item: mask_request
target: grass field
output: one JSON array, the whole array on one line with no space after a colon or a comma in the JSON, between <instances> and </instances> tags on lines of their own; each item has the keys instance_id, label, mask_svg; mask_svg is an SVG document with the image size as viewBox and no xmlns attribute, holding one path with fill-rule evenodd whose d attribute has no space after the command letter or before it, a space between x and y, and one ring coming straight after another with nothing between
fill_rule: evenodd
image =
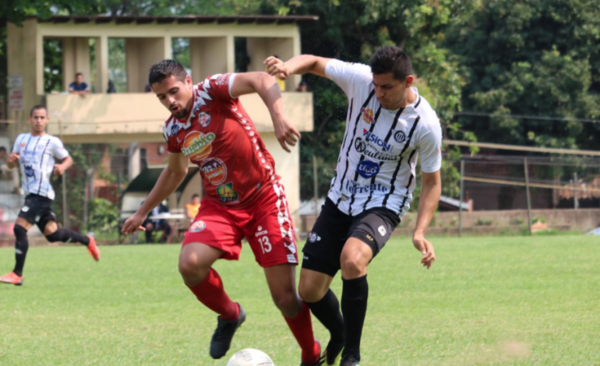
<instances>
[{"instance_id":1,"label":"grass field","mask_svg":"<svg viewBox=\"0 0 600 366\"><path fill-rule=\"evenodd\" d=\"M429 272L419 266L419 255L407 239L394 238L374 261L369 272L370 301L363 341L363 365L600 365L600 239L583 236L556 237L458 238L434 238L438 260ZM94 263L82 247L36 247L30 249L24 287L0 286L0 365L225 365L226 360L214 361L208 357L209 340L216 324L215 316L200 305L182 283L177 270L178 245L102 246L102 262ZM248 314L247 320L234 339L231 351L249 347L265 350L278 366L299 365L299 351L281 316L271 302L262 271L255 263L249 248L245 248L240 262L220 262L217 267L232 298L242 303ZM13 248L0 249L0 269L3 274L13 268ZM315 321L316 334L325 344L328 338L325 330ZM334 280L334 290L340 295L340 278Z\"/></svg>"}]
</instances>

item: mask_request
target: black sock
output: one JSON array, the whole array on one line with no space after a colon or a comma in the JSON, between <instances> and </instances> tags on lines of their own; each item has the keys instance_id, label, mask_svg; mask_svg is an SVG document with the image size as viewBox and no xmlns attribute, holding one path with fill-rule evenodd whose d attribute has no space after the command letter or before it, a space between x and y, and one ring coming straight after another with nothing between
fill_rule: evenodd
<instances>
[{"instance_id":1,"label":"black sock","mask_svg":"<svg viewBox=\"0 0 600 366\"><path fill-rule=\"evenodd\" d=\"M345 347L343 353L344 356L351 355L358 361L360 361L360 344L363 327L367 309L368 293L368 284L366 276L349 280L343 279L342 310L345 321L346 328L345 332L346 340Z\"/></svg>"},{"instance_id":2,"label":"black sock","mask_svg":"<svg viewBox=\"0 0 600 366\"><path fill-rule=\"evenodd\" d=\"M22 276L25 261L28 249L29 244L28 246L27 230L19 225L14 225L15 243L15 255L16 263L13 272L19 276Z\"/></svg>"},{"instance_id":3,"label":"black sock","mask_svg":"<svg viewBox=\"0 0 600 366\"><path fill-rule=\"evenodd\" d=\"M322 299L313 303L306 303L315 317L317 318L330 333L331 341L336 342L344 342L344 320L340 311L339 301L331 289L330 288Z\"/></svg>"},{"instance_id":4,"label":"black sock","mask_svg":"<svg viewBox=\"0 0 600 366\"><path fill-rule=\"evenodd\" d=\"M61 241L62 242L73 242L80 243L86 246L91 242L88 237L82 234L69 229L61 228L55 232L51 234L46 236L47 240L51 242Z\"/></svg>"}]
</instances>

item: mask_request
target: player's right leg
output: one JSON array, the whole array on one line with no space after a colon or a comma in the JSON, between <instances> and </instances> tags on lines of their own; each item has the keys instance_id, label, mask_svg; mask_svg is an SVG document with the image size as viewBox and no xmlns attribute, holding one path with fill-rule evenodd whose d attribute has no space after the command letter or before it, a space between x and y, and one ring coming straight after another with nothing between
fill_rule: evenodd
<instances>
[{"instance_id":1,"label":"player's right leg","mask_svg":"<svg viewBox=\"0 0 600 366\"><path fill-rule=\"evenodd\" d=\"M244 321L246 316L242 307L231 300L225 291L222 279L212 266L216 260L221 258L225 259L238 260L241 249L241 240L243 236L234 219L223 208L206 201L202 206L194 222L186 233L179 259L179 270L186 285L201 303L219 315L217 319L218 325L211 340L210 351L211 357L218 359L224 356L229 349L235 332Z\"/></svg>"},{"instance_id":2,"label":"player's right leg","mask_svg":"<svg viewBox=\"0 0 600 366\"><path fill-rule=\"evenodd\" d=\"M24 213L21 209L13 230L15 237L15 258L16 262L13 271L0 277L0 283L11 284L19 286L23 284L23 269L29 245L28 244L27 231L31 228L32 224L26 217L32 216L28 212L28 207Z\"/></svg>"},{"instance_id":3,"label":"player's right leg","mask_svg":"<svg viewBox=\"0 0 600 366\"><path fill-rule=\"evenodd\" d=\"M301 297L310 308L313 314L330 332L330 340L326 349L328 365L334 365L345 343L344 320L340 310L340 304L335 294L330 289L330 285L337 272L341 267L340 260L340 255L352 221L351 217L340 212L332 201L327 199L303 250L304 254L299 286L299 293Z\"/></svg>"}]
</instances>

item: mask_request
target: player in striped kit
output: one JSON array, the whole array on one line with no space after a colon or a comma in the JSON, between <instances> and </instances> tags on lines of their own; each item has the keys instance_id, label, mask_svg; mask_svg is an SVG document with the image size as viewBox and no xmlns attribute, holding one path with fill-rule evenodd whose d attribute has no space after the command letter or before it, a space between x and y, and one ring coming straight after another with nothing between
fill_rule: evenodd
<instances>
[{"instance_id":1,"label":"player in striped kit","mask_svg":"<svg viewBox=\"0 0 600 366\"><path fill-rule=\"evenodd\" d=\"M60 140L44 131L49 120L47 110L43 105L36 105L31 110L30 114L31 132L19 135L15 141L14 148L8 159L8 165L10 169L18 162L20 166L22 186L26 196L24 205L20 211L14 227L16 264L12 272L0 277L0 282L19 286L23 284L23 269L29 245L26 232L35 224L50 242L71 242L80 243L87 247L89 253L97 262L100 258L100 253L92 236L78 233L69 229L58 227L56 216L50 208L55 196L50 180L52 174L62 175L74 162ZM62 160L60 164L55 164L55 160Z\"/></svg>"},{"instance_id":2,"label":"player in striped kit","mask_svg":"<svg viewBox=\"0 0 600 366\"><path fill-rule=\"evenodd\" d=\"M341 366L356 366L360 360L360 343L368 300L367 266L381 250L409 208L415 184L417 157L421 157L422 190L413 244L422 254L421 263L429 269L435 259L434 248L424 236L441 195L441 181L440 177L442 136L440 122L430 105L412 85L414 79L410 57L397 47L382 47L373 54L368 65L350 63L309 55L301 55L284 62L273 57L265 59L268 72L283 79L292 74L312 73L332 80L347 94L349 103L346 129L338 160L336 177L332 181L327 199L303 250L304 254L299 290L301 296L315 315L331 333L331 339L327 347L327 363L332 365L343 347ZM343 290L341 305L343 316L340 312L338 299L329 288L333 278L340 268L342 272Z\"/></svg>"}]
</instances>

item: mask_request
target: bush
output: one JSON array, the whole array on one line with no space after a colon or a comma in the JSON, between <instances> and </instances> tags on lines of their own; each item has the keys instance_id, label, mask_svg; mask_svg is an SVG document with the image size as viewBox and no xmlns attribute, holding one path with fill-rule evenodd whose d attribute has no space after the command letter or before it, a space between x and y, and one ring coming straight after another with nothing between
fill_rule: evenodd
<instances>
[{"instance_id":1,"label":"bush","mask_svg":"<svg viewBox=\"0 0 600 366\"><path fill-rule=\"evenodd\" d=\"M519 226L525 223L525 220L523 218L519 217L515 218L510 221L510 225L517 225Z\"/></svg>"},{"instance_id":2,"label":"bush","mask_svg":"<svg viewBox=\"0 0 600 366\"><path fill-rule=\"evenodd\" d=\"M491 226L493 222L493 220L491 219L478 219L475 224L475 225L480 226Z\"/></svg>"},{"instance_id":3,"label":"bush","mask_svg":"<svg viewBox=\"0 0 600 366\"><path fill-rule=\"evenodd\" d=\"M111 202L102 198L96 198L90 202L89 230L96 231L102 233L107 233L112 232L118 229L118 207Z\"/></svg>"}]
</instances>

